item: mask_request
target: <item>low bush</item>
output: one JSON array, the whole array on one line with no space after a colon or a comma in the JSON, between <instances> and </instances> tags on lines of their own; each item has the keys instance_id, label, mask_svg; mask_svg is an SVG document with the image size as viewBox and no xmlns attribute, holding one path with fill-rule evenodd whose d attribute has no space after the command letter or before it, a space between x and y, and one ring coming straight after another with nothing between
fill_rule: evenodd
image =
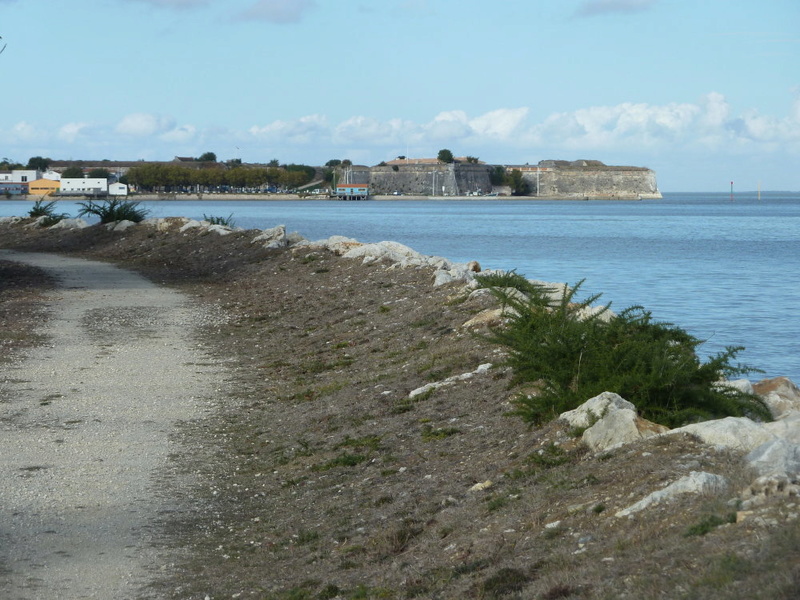
<instances>
[{"instance_id":1,"label":"low bush","mask_svg":"<svg viewBox=\"0 0 800 600\"><path fill-rule=\"evenodd\" d=\"M96 203L92 201L78 203L81 208L78 214L80 216L92 215L98 217L101 223L111 223L125 220L138 223L145 219L149 211L139 207L139 202L111 198L100 203Z\"/></svg>"},{"instance_id":2,"label":"low bush","mask_svg":"<svg viewBox=\"0 0 800 600\"><path fill-rule=\"evenodd\" d=\"M35 201L33 206L29 211L28 215L33 218L41 218L39 225L43 227L49 227L68 217L68 213L55 213L56 201L52 201L46 202L42 199Z\"/></svg>"},{"instance_id":3,"label":"low bush","mask_svg":"<svg viewBox=\"0 0 800 600\"><path fill-rule=\"evenodd\" d=\"M592 309L600 294L581 301L575 299L582 283L565 288L559 301L553 301L546 287L531 283L524 299L508 291L508 286L519 290L522 285L498 285L494 282L490 289L510 311L507 325L492 330L487 338L506 347L516 383L537 381L542 391L538 395L520 397L516 402L516 413L531 422L539 423L549 420L605 391L615 392L636 405L641 415L648 419L672 427L691 422L727 416L748 416L770 421L770 413L759 397L719 384L720 380L756 370L733 362L742 347L729 347L702 363L696 352L702 342L681 328L668 323L654 321L650 312L639 306L629 307L616 316L608 310L609 306Z\"/></svg>"},{"instance_id":4,"label":"low bush","mask_svg":"<svg viewBox=\"0 0 800 600\"><path fill-rule=\"evenodd\" d=\"M203 220L206 221L212 225L219 225L232 228L235 226L235 223L232 212L228 217L214 216L203 215Z\"/></svg>"}]
</instances>

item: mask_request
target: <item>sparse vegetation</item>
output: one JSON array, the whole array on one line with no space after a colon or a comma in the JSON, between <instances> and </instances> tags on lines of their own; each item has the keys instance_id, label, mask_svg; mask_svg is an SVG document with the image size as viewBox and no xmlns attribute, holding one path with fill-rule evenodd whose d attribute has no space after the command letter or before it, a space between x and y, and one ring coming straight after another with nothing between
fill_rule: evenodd
<instances>
[{"instance_id":1,"label":"sparse vegetation","mask_svg":"<svg viewBox=\"0 0 800 600\"><path fill-rule=\"evenodd\" d=\"M46 202L42 199L36 201L29 211L28 216L34 218L41 218L40 226L47 227L54 225L69 216L67 213L56 213L56 201L52 201Z\"/></svg>"},{"instance_id":2,"label":"sparse vegetation","mask_svg":"<svg viewBox=\"0 0 800 600\"><path fill-rule=\"evenodd\" d=\"M92 201L79 203L80 209L77 215L82 216L92 215L99 218L101 223L111 223L125 220L135 222L140 222L145 219L149 211L145 209L139 208L139 202L111 198L99 203Z\"/></svg>"},{"instance_id":3,"label":"sparse vegetation","mask_svg":"<svg viewBox=\"0 0 800 600\"><path fill-rule=\"evenodd\" d=\"M204 220L213 225L219 225L231 228L235 227L235 223L232 212L228 217L203 215L203 220Z\"/></svg>"},{"instance_id":4,"label":"sparse vegetation","mask_svg":"<svg viewBox=\"0 0 800 600\"><path fill-rule=\"evenodd\" d=\"M198 308L214 314L197 338L230 375L213 395L218 410L199 420L183 422L176 431L173 461L164 474L163 494L183 478L197 484L176 497L179 509L154 525L165 545L162 578L141 596L164 598L264 598L268 599L435 598L515 599L666 598L793 598L800 587L800 526L795 499L773 498L739 523L713 527L706 535L686 533L712 513L725 521L740 488L737 483L720 499L687 496L624 520L614 514L697 467L745 483L739 456L701 443L691 436L665 436L593 456L566 425L554 421L537 428L508 413L510 401L541 386L517 383L515 371L497 364L500 348L465 333L459 326L476 313L475 299L452 304L453 287L431 287L430 272L408 269L386 270L317 251L314 264L303 264L304 251L267 251L251 243L252 232L218 236L153 234L153 228L133 227L122 237L97 226L69 232L0 225L2 244L24 250L69 252L113 261L191 294ZM48 312L19 309L41 301L35 271L0 261L0 357L14 357L40 327ZM434 377L470 372L487 360L498 366L485 374L409 399L409 394ZM64 400L42 395L39 401L60 405ZM0 380L0 397L9 388Z\"/></svg>"}]
</instances>

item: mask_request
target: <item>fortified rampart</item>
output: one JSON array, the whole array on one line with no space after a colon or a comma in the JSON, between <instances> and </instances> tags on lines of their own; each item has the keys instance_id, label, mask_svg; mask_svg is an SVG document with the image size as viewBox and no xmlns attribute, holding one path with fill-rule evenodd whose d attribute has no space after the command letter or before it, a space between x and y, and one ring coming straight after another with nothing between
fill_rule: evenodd
<instances>
[{"instance_id":1,"label":"fortified rampart","mask_svg":"<svg viewBox=\"0 0 800 600\"><path fill-rule=\"evenodd\" d=\"M441 163L437 164L410 164L377 166L370 169L370 193L377 195L399 193L404 195L463 196L479 193L486 194L490 192L492 187L489 177L491 167L485 164L463 163Z\"/></svg>"},{"instance_id":2,"label":"fortified rampart","mask_svg":"<svg viewBox=\"0 0 800 600\"><path fill-rule=\"evenodd\" d=\"M542 161L540 171L523 172L523 177L529 184L535 195L538 178L538 196L543 197L578 199L641 199L662 198L657 186L655 171L646 168L622 166L608 166L587 161L581 161L565 165L557 164L545 166L556 161Z\"/></svg>"},{"instance_id":3,"label":"fortified rampart","mask_svg":"<svg viewBox=\"0 0 800 600\"><path fill-rule=\"evenodd\" d=\"M607 166L598 161L550 161L541 161L538 165L504 166L506 174L518 169L529 188L528 196L558 199L636 199L660 198L655 173L647 168L623 166ZM489 194L494 190L489 176L494 169L494 165L455 162L451 163L407 163L376 166L369 170L370 193L374 195L398 194L420 196L461 196Z\"/></svg>"}]
</instances>

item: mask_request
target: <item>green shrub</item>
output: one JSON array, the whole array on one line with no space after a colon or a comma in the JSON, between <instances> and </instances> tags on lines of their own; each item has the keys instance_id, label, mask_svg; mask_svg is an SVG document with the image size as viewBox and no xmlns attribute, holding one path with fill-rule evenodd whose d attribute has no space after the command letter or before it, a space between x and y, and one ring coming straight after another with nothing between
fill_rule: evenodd
<instances>
[{"instance_id":1,"label":"green shrub","mask_svg":"<svg viewBox=\"0 0 800 600\"><path fill-rule=\"evenodd\" d=\"M719 380L754 371L748 366L732 363L742 347L728 347L704 363L698 359L697 350L702 342L673 324L654 321L650 312L639 306L633 306L616 315L609 313L607 305L595 310L587 310L600 298L599 294L577 302L574 297L581 287L581 282L565 289L559 301L553 302L542 286L533 286L524 300L499 287L490 287L495 294L511 311L508 325L493 329L488 339L508 348L508 362L513 369L516 382L539 382L542 392L533 396L520 396L516 401L516 413L528 421L538 423L551 419L605 391L614 392L635 404L644 418L673 427L690 422L727 416L749 416L770 421L770 413L759 397L732 388L718 385Z\"/></svg>"},{"instance_id":2,"label":"green shrub","mask_svg":"<svg viewBox=\"0 0 800 600\"><path fill-rule=\"evenodd\" d=\"M29 216L33 218L41 219L38 224L42 227L51 227L69 216L67 213L56 213L55 211L56 201L45 202L41 199L35 202L33 206L29 211Z\"/></svg>"},{"instance_id":3,"label":"green shrub","mask_svg":"<svg viewBox=\"0 0 800 600\"><path fill-rule=\"evenodd\" d=\"M228 217L212 216L203 215L203 220L204 220L213 225L219 225L232 228L236 225L235 224L232 212Z\"/></svg>"},{"instance_id":4,"label":"green shrub","mask_svg":"<svg viewBox=\"0 0 800 600\"><path fill-rule=\"evenodd\" d=\"M149 211L145 209L139 208L139 202L123 200L114 198L103 201L102 203L96 203L92 201L79 203L81 208L78 214L80 216L93 215L98 217L101 223L109 223L125 220L138 223L145 219Z\"/></svg>"}]
</instances>

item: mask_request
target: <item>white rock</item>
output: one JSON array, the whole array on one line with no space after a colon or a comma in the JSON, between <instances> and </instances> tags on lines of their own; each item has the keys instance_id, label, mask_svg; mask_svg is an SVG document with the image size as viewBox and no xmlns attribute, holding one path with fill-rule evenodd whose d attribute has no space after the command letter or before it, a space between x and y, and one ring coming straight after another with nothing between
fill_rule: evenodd
<instances>
[{"instance_id":1,"label":"white rock","mask_svg":"<svg viewBox=\"0 0 800 600\"><path fill-rule=\"evenodd\" d=\"M751 382L747 379L739 379L737 380L723 380L717 383L715 387L726 387L734 389L746 394L753 394L754 390Z\"/></svg>"},{"instance_id":2,"label":"white rock","mask_svg":"<svg viewBox=\"0 0 800 600\"><path fill-rule=\"evenodd\" d=\"M636 409L634 405L615 393L608 391L588 400L575 409L562 413L558 418L569 423L571 427L582 428L587 428L597 421L601 419L610 411L614 410L627 409L635 412Z\"/></svg>"},{"instance_id":3,"label":"white rock","mask_svg":"<svg viewBox=\"0 0 800 600\"><path fill-rule=\"evenodd\" d=\"M796 410L791 410L782 414L774 421L765 423L761 426L764 430L776 438L783 439L796 444L800 444L800 411Z\"/></svg>"},{"instance_id":4,"label":"white rock","mask_svg":"<svg viewBox=\"0 0 800 600\"><path fill-rule=\"evenodd\" d=\"M692 471L689 475L678 480L660 490L655 491L631 506L617 512L615 516L620 517L628 516L654 505L666 502L679 495L686 494L702 494L715 495L725 492L729 486L728 480L722 476L705 472Z\"/></svg>"},{"instance_id":5,"label":"white rock","mask_svg":"<svg viewBox=\"0 0 800 600\"><path fill-rule=\"evenodd\" d=\"M137 224L135 222L128 220L123 220L119 221L107 223L106 222L105 227L110 231L123 232L130 228L135 226Z\"/></svg>"},{"instance_id":6,"label":"white rock","mask_svg":"<svg viewBox=\"0 0 800 600\"><path fill-rule=\"evenodd\" d=\"M228 235L232 233L233 229L229 227L223 225L217 224L209 224L207 227L208 232L212 232L222 236Z\"/></svg>"},{"instance_id":7,"label":"white rock","mask_svg":"<svg viewBox=\"0 0 800 600\"><path fill-rule=\"evenodd\" d=\"M791 479L800 477L800 445L784 439L773 439L761 445L746 455L745 460L748 465L754 468L760 476L783 476Z\"/></svg>"},{"instance_id":8,"label":"white rock","mask_svg":"<svg viewBox=\"0 0 800 600\"><path fill-rule=\"evenodd\" d=\"M197 228L202 228L203 226L201 222L193 219L190 219L180 227L179 232L182 233L190 229Z\"/></svg>"},{"instance_id":9,"label":"white rock","mask_svg":"<svg viewBox=\"0 0 800 600\"><path fill-rule=\"evenodd\" d=\"M722 419L692 424L670 430L666 435L684 432L697 436L706 444L748 452L775 437L760 425L745 417L726 417Z\"/></svg>"},{"instance_id":10,"label":"white rock","mask_svg":"<svg viewBox=\"0 0 800 600\"><path fill-rule=\"evenodd\" d=\"M582 439L592 451L599 452L658 435L668 431L667 427L649 421L640 417L635 410L624 408L609 410L604 417L583 432Z\"/></svg>"},{"instance_id":11,"label":"white rock","mask_svg":"<svg viewBox=\"0 0 800 600\"><path fill-rule=\"evenodd\" d=\"M50 229L65 229L69 230L74 229L82 229L88 227L89 225L86 221L80 218L67 218L61 220L57 223L50 227Z\"/></svg>"},{"instance_id":12,"label":"white rock","mask_svg":"<svg viewBox=\"0 0 800 600\"><path fill-rule=\"evenodd\" d=\"M753 386L754 392L762 397L772 413L773 417L777 417L786 412L793 410L800 411L800 389L789 379L785 377L776 377L778 378L766 379L758 382Z\"/></svg>"},{"instance_id":13,"label":"white rock","mask_svg":"<svg viewBox=\"0 0 800 600\"><path fill-rule=\"evenodd\" d=\"M457 382L471 379L473 376L486 373L486 372L493 367L491 363L486 363L479 366L478 368L471 372L453 376L441 381L427 384L410 392L407 398L412 399L426 393L432 390L451 385Z\"/></svg>"},{"instance_id":14,"label":"white rock","mask_svg":"<svg viewBox=\"0 0 800 600\"><path fill-rule=\"evenodd\" d=\"M264 230L251 241L251 243L259 243L268 248L277 248L287 246L285 225L277 225L279 226Z\"/></svg>"}]
</instances>

